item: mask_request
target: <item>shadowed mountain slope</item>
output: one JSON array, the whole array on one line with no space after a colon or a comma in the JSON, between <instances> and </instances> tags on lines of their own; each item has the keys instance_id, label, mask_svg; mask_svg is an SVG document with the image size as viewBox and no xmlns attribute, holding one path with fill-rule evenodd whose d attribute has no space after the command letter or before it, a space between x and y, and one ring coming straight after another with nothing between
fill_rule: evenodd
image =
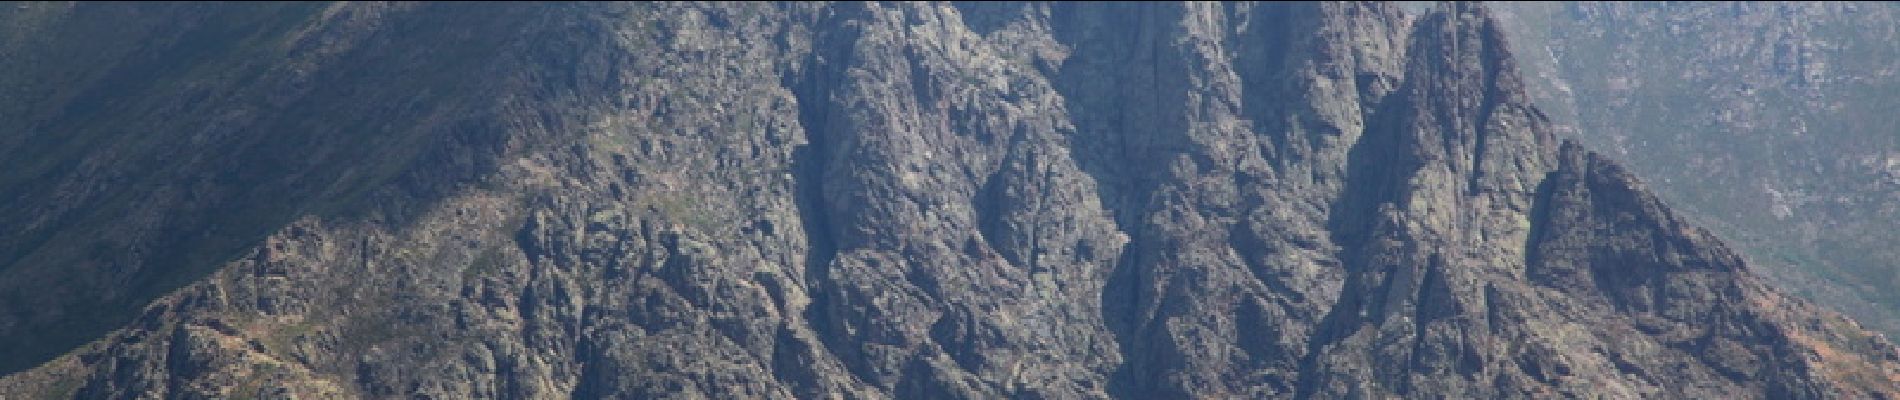
<instances>
[{"instance_id":1,"label":"shadowed mountain slope","mask_svg":"<svg viewBox=\"0 0 1900 400\"><path fill-rule=\"evenodd\" d=\"M44 139L61 124L3 134L15 143L66 142L106 170L184 174L248 171L258 183L212 187L306 206L261 211L233 251L162 268L150 252L87 251L139 261L151 275L183 282L155 297L124 294L117 306L34 296L1 299L0 307L114 311L136 316L67 340L58 358L0 379L0 397L207 398L286 396L301 398L899 398L1834 397L1894 396L1900 352L1851 322L1768 289L1721 242L1682 221L1617 164L1560 139L1527 95L1501 29L1481 5L1457 2L1415 18L1386 3L601 3L489 5L341 3L283 12L285 29L233 34L261 40L184 65L263 71L259 83L213 76L197 82L237 94L147 102L206 108L162 121L199 127ZM251 112L271 124L227 127L238 163L137 168L139 156L227 158L219 144L157 149L91 144L188 139L226 110L252 106L287 87L308 87L283 108ZM5 15L12 29L72 29L141 17L112 4L29 5ZM104 263L25 257L0 272L57 276L125 277ZM86 169L48 167L7 185L83 185ZM163 220L156 232L201 233L218 215ZM0 333L40 341L48 319L19 318ZM243 5L151 5L191 17L239 11ZM71 203L36 190L7 189L27 208ZM179 201L126 207L171 215L201 203ZM305 65L243 51L329 55ZM115 287L81 278L53 295ZM17 48L52 53L64 36L25 36L46 42ZM67 243L56 233L44 244L14 245L30 253ZM290 51L301 37L337 51ZM146 201L147 191L84 185ZM250 26L207 19L214 33ZM179 236L155 233L127 240L149 244ZM231 195L220 201L249 206L262 198ZM151 175L135 182L175 182L176 175ZM8 210L5 219L49 214ZM134 222L111 217L111 233ZM378 114L402 104L413 114Z\"/></svg>"}]
</instances>

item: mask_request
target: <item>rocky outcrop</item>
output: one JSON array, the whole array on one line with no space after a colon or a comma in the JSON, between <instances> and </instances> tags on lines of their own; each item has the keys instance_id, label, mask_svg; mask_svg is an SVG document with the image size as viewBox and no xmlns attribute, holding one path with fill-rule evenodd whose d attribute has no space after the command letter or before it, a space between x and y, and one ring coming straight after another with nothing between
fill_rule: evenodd
<instances>
[{"instance_id":1,"label":"rocky outcrop","mask_svg":"<svg viewBox=\"0 0 1900 400\"><path fill-rule=\"evenodd\" d=\"M1895 74L1891 61L1900 55L1900 32L1894 28L1900 9L1887 4L1781 2L1752 4L1567 2L1495 4L1500 22L1511 28L1513 48L1525 61L1525 75L1537 77L1528 89L1561 129L1570 129L1584 143L1626 163L1632 171L1652 182L1656 193L1683 213L1725 239L1776 285L1846 314L1886 335L1900 334L1900 298L1893 290L1900 253L1893 244L1900 236L1900 142L1892 135Z\"/></svg>"},{"instance_id":2,"label":"rocky outcrop","mask_svg":"<svg viewBox=\"0 0 1900 400\"><path fill-rule=\"evenodd\" d=\"M1382 3L924 3L766 4L588 3L525 8L485 68L468 72L488 86L466 106L486 116L457 143L491 152L432 151L374 190L358 213L300 216L211 273L153 302L127 325L44 365L0 379L0 395L75 397L787 398L1578 397L1861 397L1895 393L1896 350L1853 324L1757 284L1737 257L1705 233L1687 226L1614 163L1558 140L1525 93L1501 30L1482 7L1464 2L1419 18ZM399 10L374 29L429 30L450 5ZM454 161L493 168L459 175L428 167Z\"/></svg>"}]
</instances>

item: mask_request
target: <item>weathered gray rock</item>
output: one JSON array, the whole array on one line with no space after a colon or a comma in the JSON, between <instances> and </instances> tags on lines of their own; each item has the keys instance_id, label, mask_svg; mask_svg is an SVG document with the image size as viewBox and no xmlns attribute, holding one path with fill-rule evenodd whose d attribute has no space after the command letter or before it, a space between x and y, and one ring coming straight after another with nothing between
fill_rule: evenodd
<instances>
[{"instance_id":1,"label":"weathered gray rock","mask_svg":"<svg viewBox=\"0 0 1900 400\"><path fill-rule=\"evenodd\" d=\"M1891 62L1900 55L1900 8L1891 3L1811 2L1716 3L1520 2L1495 4L1499 21L1511 28L1513 51L1523 57L1526 76L1535 77L1528 89L1558 125L1591 147L1623 162L1685 216L1712 230L1749 259L1755 271L1789 292L1840 311L1886 335L1900 334L1900 292L1894 291L1900 259L1900 222L1900 136L1894 135L1895 89L1900 82Z\"/></svg>"},{"instance_id":2,"label":"weathered gray rock","mask_svg":"<svg viewBox=\"0 0 1900 400\"><path fill-rule=\"evenodd\" d=\"M1500 30L1479 5L1460 3L1418 19L1382 3L904 3L780 4L589 3L525 6L498 18L494 56L465 76L485 82L479 98L460 97L475 120L446 131L456 139L425 151L351 213L300 215L213 272L155 300L127 325L44 365L0 379L0 396L110 398L559 398L667 398L1772 397L1865 397L1894 393L1900 352L1857 326L1760 285L1722 244L1681 221L1616 164L1559 140L1525 94ZM356 28L379 33L439 29L455 5L390 9ZM367 32L365 60L404 37ZM352 15L374 5L339 5L321 15ZM407 71L366 71L371 76L418 77Z\"/></svg>"}]
</instances>

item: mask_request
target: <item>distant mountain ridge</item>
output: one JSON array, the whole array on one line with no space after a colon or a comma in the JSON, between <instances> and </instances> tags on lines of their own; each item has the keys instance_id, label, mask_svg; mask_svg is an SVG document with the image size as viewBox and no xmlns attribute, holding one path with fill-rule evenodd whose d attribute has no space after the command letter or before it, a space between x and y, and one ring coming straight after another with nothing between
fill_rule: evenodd
<instances>
[{"instance_id":1,"label":"distant mountain ridge","mask_svg":"<svg viewBox=\"0 0 1900 400\"><path fill-rule=\"evenodd\" d=\"M1892 62L1900 57L1900 8L1892 4L1843 2L1669 3L1566 2L1562 3L1498 3L1500 19L1512 33L1514 52L1525 55L1526 75L1537 76L1529 90L1560 126L1568 127L1587 143L1627 162L1639 175L1649 178L1660 195L1737 245L1775 282L1891 335L1900 334L1900 262L1900 182L1900 120L1892 110L1900 107L1900 81Z\"/></svg>"}]
</instances>

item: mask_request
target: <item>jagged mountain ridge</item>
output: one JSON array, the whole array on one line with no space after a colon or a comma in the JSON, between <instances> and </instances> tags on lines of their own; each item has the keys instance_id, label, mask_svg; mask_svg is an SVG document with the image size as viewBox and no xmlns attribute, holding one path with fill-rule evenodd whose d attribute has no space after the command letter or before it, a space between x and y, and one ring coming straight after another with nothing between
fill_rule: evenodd
<instances>
[{"instance_id":1,"label":"jagged mountain ridge","mask_svg":"<svg viewBox=\"0 0 1900 400\"><path fill-rule=\"evenodd\" d=\"M1581 140L1621 160L1654 183L1657 193L1749 255L1762 274L1789 291L1839 310L1888 335L1900 334L1900 299L1891 288L1900 283L1900 251L1893 245L1900 235L1900 135L1893 134L1896 84L1892 60L1900 55L1900 32L1894 28L1900 9L1889 3L1652 3L1572 2L1496 4L1500 21L1512 28L1514 49L1526 59L1526 74L1540 77L1529 89L1560 126L1570 126Z\"/></svg>"},{"instance_id":2,"label":"jagged mountain ridge","mask_svg":"<svg viewBox=\"0 0 1900 400\"><path fill-rule=\"evenodd\" d=\"M1706 233L1685 225L1616 164L1558 140L1526 95L1500 30L1479 5L1459 3L1417 19L1381 3L588 4L529 6L478 16L506 28L487 67L465 72L486 90L458 106L489 113L436 158L473 157L463 174L442 173L425 161L401 168L358 215L301 215L217 271L161 298L123 328L50 363L0 380L0 394L96 397L649 397L1306 397L1459 396L1863 397L1895 391L1893 346L1841 318L1783 297L1748 275L1740 260ZM342 58L400 52L400 35L468 18L448 3L395 7L350 3L324 6L315 16L361 18L319 42L363 45ZM311 102L406 100L313 96ZM371 70L369 76L410 77L413 72Z\"/></svg>"}]
</instances>

